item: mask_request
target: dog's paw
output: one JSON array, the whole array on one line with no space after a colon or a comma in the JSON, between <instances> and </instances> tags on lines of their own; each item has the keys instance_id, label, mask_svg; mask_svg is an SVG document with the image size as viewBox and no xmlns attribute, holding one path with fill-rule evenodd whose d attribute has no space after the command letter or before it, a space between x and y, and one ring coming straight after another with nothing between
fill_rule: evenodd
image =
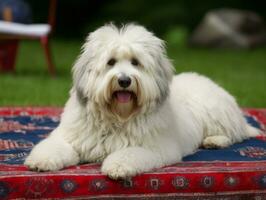
<instances>
[{"instance_id":1,"label":"dog's paw","mask_svg":"<svg viewBox=\"0 0 266 200\"><path fill-rule=\"evenodd\" d=\"M61 158L57 156L49 156L34 154L30 154L26 159L24 163L25 165L29 167L30 170L37 171L55 171L63 168L64 166L64 164Z\"/></svg>"},{"instance_id":2,"label":"dog's paw","mask_svg":"<svg viewBox=\"0 0 266 200\"><path fill-rule=\"evenodd\" d=\"M101 168L102 172L103 173L112 179L116 180L119 179L126 179L130 177L134 176L137 174L137 170L132 166L127 164L128 163L119 162L113 161L115 162L107 163L103 164L102 169Z\"/></svg>"},{"instance_id":3,"label":"dog's paw","mask_svg":"<svg viewBox=\"0 0 266 200\"><path fill-rule=\"evenodd\" d=\"M75 152L71 145L65 142L65 141L58 137L54 138L48 138L44 140L35 146L29 155L26 159L24 163L27 166L32 170L41 171L53 171L61 169L68 166L78 164L79 162L79 156L77 152Z\"/></svg>"},{"instance_id":4,"label":"dog's paw","mask_svg":"<svg viewBox=\"0 0 266 200\"><path fill-rule=\"evenodd\" d=\"M230 139L228 137L220 135L221 136L212 136L206 137L203 141L203 147L206 148L224 148L230 146L232 143Z\"/></svg>"},{"instance_id":5,"label":"dog's paw","mask_svg":"<svg viewBox=\"0 0 266 200\"><path fill-rule=\"evenodd\" d=\"M130 177L134 176L138 174L138 171L136 167L130 163L126 161L125 160L125 159L114 158L112 157L107 157L104 161L101 169L102 173L115 180L120 179L126 179Z\"/></svg>"},{"instance_id":6,"label":"dog's paw","mask_svg":"<svg viewBox=\"0 0 266 200\"><path fill-rule=\"evenodd\" d=\"M122 149L118 151L114 152L108 156L107 157L103 162L101 170L102 170L102 173L108 176L113 179L126 179L136 175L142 173L152 170L152 169L160 167L164 165L162 161L160 156L149 150L141 147L130 147L128 148Z\"/></svg>"}]
</instances>

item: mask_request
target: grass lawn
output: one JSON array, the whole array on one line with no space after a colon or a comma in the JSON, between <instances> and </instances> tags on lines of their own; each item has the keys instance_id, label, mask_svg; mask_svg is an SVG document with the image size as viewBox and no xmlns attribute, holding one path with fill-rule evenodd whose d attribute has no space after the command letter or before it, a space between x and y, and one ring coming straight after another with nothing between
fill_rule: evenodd
<instances>
[{"instance_id":1,"label":"grass lawn","mask_svg":"<svg viewBox=\"0 0 266 200\"><path fill-rule=\"evenodd\" d=\"M71 78L70 74L72 65L78 55L82 41L64 40L57 39L53 41L52 47L54 54L57 71L57 78L51 78L48 73L42 50L38 42L32 41L28 41L21 43L19 50L18 58L16 68L16 74L0 74L0 106L17 106L34 105L63 106L68 97L68 92L71 86ZM236 97L241 106L248 107L266 107L266 48L251 50L220 50L192 49L179 45L168 44L168 53L174 64L178 73L185 71L195 71L210 77Z\"/></svg>"}]
</instances>

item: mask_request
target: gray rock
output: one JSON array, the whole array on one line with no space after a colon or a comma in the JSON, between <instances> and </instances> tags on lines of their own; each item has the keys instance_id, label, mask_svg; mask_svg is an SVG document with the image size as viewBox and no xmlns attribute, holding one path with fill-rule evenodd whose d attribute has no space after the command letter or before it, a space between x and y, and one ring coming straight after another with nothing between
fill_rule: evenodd
<instances>
[{"instance_id":1,"label":"gray rock","mask_svg":"<svg viewBox=\"0 0 266 200\"><path fill-rule=\"evenodd\" d=\"M207 13L204 17L200 24L196 28L193 32L190 38L190 44L194 46L206 47L229 48L248 48L264 44L266 43L266 32L265 25L261 17L259 17L255 12L233 9L219 9L217 10L213 10Z\"/></svg>"}]
</instances>

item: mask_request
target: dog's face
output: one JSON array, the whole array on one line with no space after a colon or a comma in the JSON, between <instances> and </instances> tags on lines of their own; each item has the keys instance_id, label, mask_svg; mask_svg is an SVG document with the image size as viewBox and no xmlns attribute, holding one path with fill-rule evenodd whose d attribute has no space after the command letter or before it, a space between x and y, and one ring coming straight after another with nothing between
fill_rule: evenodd
<instances>
[{"instance_id":1,"label":"dog's face","mask_svg":"<svg viewBox=\"0 0 266 200\"><path fill-rule=\"evenodd\" d=\"M154 110L158 106L164 101L168 94L169 88L169 83L172 79L173 69L171 64L167 58L164 47L163 41L156 37L141 26L134 25L130 24L119 29L112 25L103 26L88 36L87 41L83 47L83 51L73 68L74 84L74 88L81 102L88 103L88 101L98 104L102 111L109 115L124 121L137 114Z\"/></svg>"}]
</instances>

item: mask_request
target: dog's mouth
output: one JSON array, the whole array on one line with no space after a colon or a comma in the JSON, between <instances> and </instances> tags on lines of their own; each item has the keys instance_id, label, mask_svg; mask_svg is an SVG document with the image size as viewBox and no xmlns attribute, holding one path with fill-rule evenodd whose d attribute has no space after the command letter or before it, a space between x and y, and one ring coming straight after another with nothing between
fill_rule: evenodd
<instances>
[{"instance_id":1,"label":"dog's mouth","mask_svg":"<svg viewBox=\"0 0 266 200\"><path fill-rule=\"evenodd\" d=\"M112 99L109 105L109 108L112 114L113 113L116 117L117 115L118 119L124 121L130 118L130 116L133 116L138 110L138 103L137 105L138 99L137 95L134 91L124 90L117 90L112 93Z\"/></svg>"},{"instance_id":2,"label":"dog's mouth","mask_svg":"<svg viewBox=\"0 0 266 200\"><path fill-rule=\"evenodd\" d=\"M112 96L113 96L114 99L119 103L125 103L123 104L131 102L135 97L136 99L136 96L134 92L125 90L118 90L120 91L115 91Z\"/></svg>"}]
</instances>

